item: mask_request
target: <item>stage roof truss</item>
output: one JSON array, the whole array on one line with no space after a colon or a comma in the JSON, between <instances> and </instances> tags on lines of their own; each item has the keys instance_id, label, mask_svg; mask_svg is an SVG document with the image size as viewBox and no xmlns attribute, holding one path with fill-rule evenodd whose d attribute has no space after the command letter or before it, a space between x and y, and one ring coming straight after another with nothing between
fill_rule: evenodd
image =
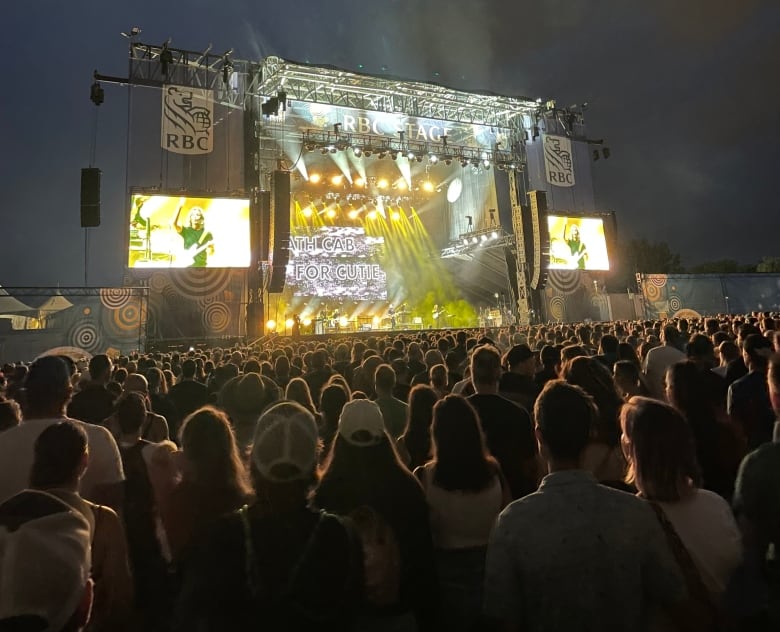
<instances>
[{"instance_id":1,"label":"stage roof truss","mask_svg":"<svg viewBox=\"0 0 780 632\"><path fill-rule=\"evenodd\" d=\"M532 116L540 106L535 100L490 94L472 93L452 89L436 84L364 75L333 68L312 66L290 62L270 55L263 62L259 94L272 96L282 92L290 99L389 113L401 113L412 116L448 121L491 126L510 130L523 128L523 115Z\"/></svg>"}]
</instances>

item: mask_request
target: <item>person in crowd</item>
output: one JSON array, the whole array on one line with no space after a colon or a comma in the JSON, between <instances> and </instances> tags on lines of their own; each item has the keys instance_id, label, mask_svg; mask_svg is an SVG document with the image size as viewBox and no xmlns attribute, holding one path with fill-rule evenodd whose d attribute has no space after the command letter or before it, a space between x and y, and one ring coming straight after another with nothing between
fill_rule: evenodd
<instances>
[{"instance_id":1,"label":"person in crowd","mask_svg":"<svg viewBox=\"0 0 780 632\"><path fill-rule=\"evenodd\" d=\"M30 475L30 488L47 492L65 502L87 519L91 528L91 575L95 585L92 615L90 625L90 630L128 630L133 601L133 588L128 559L126 538L121 523L116 513L110 508L88 502L79 496L79 484L89 461L87 434L76 421L61 421L46 428L35 441L33 463Z\"/></svg>"},{"instance_id":2,"label":"person in crowd","mask_svg":"<svg viewBox=\"0 0 780 632\"><path fill-rule=\"evenodd\" d=\"M619 413L623 402L618 393L614 382L605 364L596 358L579 357L574 359L564 368L562 376L568 383L579 386L592 397L597 408L597 414L591 438L583 454L582 468L591 472L599 482L621 486L625 473L625 462L620 445Z\"/></svg>"},{"instance_id":3,"label":"person in crowd","mask_svg":"<svg viewBox=\"0 0 780 632\"><path fill-rule=\"evenodd\" d=\"M488 454L477 413L467 400L457 395L449 395L435 403L433 411L433 458L414 472L423 485L429 508L433 541L437 554L437 564L441 601L439 628L443 630L474 630L481 622L485 555L492 526L503 507L511 501L511 493L496 460Z\"/></svg>"},{"instance_id":4,"label":"person in crowd","mask_svg":"<svg viewBox=\"0 0 780 632\"><path fill-rule=\"evenodd\" d=\"M310 390L308 382L302 378L293 378L289 382L285 391L285 399L296 402L305 408L315 416L317 412L313 396Z\"/></svg>"},{"instance_id":5,"label":"person in crowd","mask_svg":"<svg viewBox=\"0 0 780 632\"><path fill-rule=\"evenodd\" d=\"M135 589L137 610L143 625L151 630L160 627L167 619L170 606L171 590L168 565L171 556L161 519L159 509L162 499L168 498L179 478L172 456L176 449L174 443L155 444L141 438L147 414L145 398L139 393L129 392L117 405L116 418L120 433L118 441L126 478L125 482L122 512Z\"/></svg>"},{"instance_id":6,"label":"person in crowd","mask_svg":"<svg viewBox=\"0 0 780 632\"><path fill-rule=\"evenodd\" d=\"M69 368L61 359L55 356L46 356L38 359L32 364L26 377L24 387L25 393L22 423L0 434L0 501L4 500L26 488L34 456L34 443L43 430L54 424L68 419L65 413L72 391ZM116 510L121 504L124 475L116 442L106 428L85 422L81 427L87 432L90 459L81 482L80 492L84 498L95 503L109 506Z\"/></svg>"},{"instance_id":7,"label":"person in crowd","mask_svg":"<svg viewBox=\"0 0 780 632\"><path fill-rule=\"evenodd\" d=\"M641 370L641 361L634 346L628 342L620 342L618 345L616 362L621 361L627 361L633 363L640 372Z\"/></svg>"},{"instance_id":8,"label":"person in crowd","mask_svg":"<svg viewBox=\"0 0 780 632\"><path fill-rule=\"evenodd\" d=\"M197 366L195 360L188 358L181 364L181 375L176 384L170 389L169 396L175 407L178 414L178 418L175 423L171 424L175 427L180 428L182 420L207 403L208 399L208 391L205 385L196 381L195 377Z\"/></svg>"},{"instance_id":9,"label":"person in crowd","mask_svg":"<svg viewBox=\"0 0 780 632\"><path fill-rule=\"evenodd\" d=\"M589 441L596 414L592 398L579 387L557 380L548 382L535 403L536 438L549 471L537 491L511 504L499 515L488 546L484 591L485 613L508 630L570 631L573 625L582 630L643 630L651 607L659 607L670 613L681 631L689 621L685 607L687 595L683 579L649 503L630 495L598 484L592 474L579 468L583 452Z\"/></svg>"},{"instance_id":10,"label":"person in crowd","mask_svg":"<svg viewBox=\"0 0 780 632\"><path fill-rule=\"evenodd\" d=\"M665 390L663 381L668 367L677 362L685 359L685 353L679 349L679 330L672 324L667 324L662 331L662 345L649 350L643 364L643 371L646 378L646 383L653 397L663 400Z\"/></svg>"},{"instance_id":11,"label":"person in crowd","mask_svg":"<svg viewBox=\"0 0 780 632\"><path fill-rule=\"evenodd\" d=\"M106 355L100 354L92 357L89 363L89 381L73 397L68 406L67 415L73 418L93 424L100 424L112 414L116 397L106 386L111 379L113 367L110 358Z\"/></svg>"},{"instance_id":12,"label":"person in crowd","mask_svg":"<svg viewBox=\"0 0 780 632\"><path fill-rule=\"evenodd\" d=\"M353 371L353 382L351 386L353 391L362 391L368 398L372 398L376 396L374 381L374 377L377 367L383 363L380 355L372 354L367 357L360 366Z\"/></svg>"},{"instance_id":13,"label":"person in crowd","mask_svg":"<svg viewBox=\"0 0 780 632\"><path fill-rule=\"evenodd\" d=\"M748 374L731 383L728 389L728 412L732 419L742 430L747 442L748 449L751 450L766 442L771 441L775 418L770 401L767 378L768 360L772 352L772 343L761 334L750 334L745 339L743 346L743 360L748 369Z\"/></svg>"},{"instance_id":14,"label":"person in crowd","mask_svg":"<svg viewBox=\"0 0 780 632\"><path fill-rule=\"evenodd\" d=\"M141 395L146 404L146 418L142 430L142 437L151 442L158 443L169 439L169 431L167 420L159 414L154 413L151 409L151 402L149 395L148 383L145 377L138 373L134 373L127 376L125 383L125 396L130 393L136 393ZM104 424L111 432L114 437L118 438L121 432L115 414L104 420Z\"/></svg>"},{"instance_id":15,"label":"person in crowd","mask_svg":"<svg viewBox=\"0 0 780 632\"><path fill-rule=\"evenodd\" d=\"M713 369L713 372L725 379L730 363L738 359L740 355L740 350L736 343L730 340L725 340L718 345L719 365Z\"/></svg>"},{"instance_id":16,"label":"person in crowd","mask_svg":"<svg viewBox=\"0 0 780 632\"><path fill-rule=\"evenodd\" d=\"M67 503L46 492L27 489L0 503L0 629L23 632L38 630L58 632L80 632L87 626L92 610L94 585L90 575L91 565L91 527L86 517Z\"/></svg>"},{"instance_id":17,"label":"person in crowd","mask_svg":"<svg viewBox=\"0 0 780 632\"><path fill-rule=\"evenodd\" d=\"M175 406L168 395L169 389L163 370L156 367L148 368L145 375L148 384L149 400L151 407L151 411L165 418L167 423L170 437L174 437L178 436L178 428L179 414Z\"/></svg>"},{"instance_id":18,"label":"person in crowd","mask_svg":"<svg viewBox=\"0 0 780 632\"><path fill-rule=\"evenodd\" d=\"M265 408L281 399L281 392L277 384L267 377L251 373L230 379L221 389L219 397L220 404L227 414L233 428L239 450L242 455L247 455L251 447L251 443L257 421Z\"/></svg>"},{"instance_id":19,"label":"person in crowd","mask_svg":"<svg viewBox=\"0 0 780 632\"><path fill-rule=\"evenodd\" d=\"M469 403L477 410L489 451L498 461L512 491L512 498L519 498L536 489L538 472L536 444L530 415L525 409L498 394L498 388L501 372L501 358L498 351L492 345L482 345L474 350L471 360L471 378L476 392L468 398Z\"/></svg>"},{"instance_id":20,"label":"person in crowd","mask_svg":"<svg viewBox=\"0 0 780 632\"><path fill-rule=\"evenodd\" d=\"M379 406L368 400L353 400L344 406L339 423L339 429L313 497L316 506L340 515L352 515L361 522L374 522L376 530L383 534L386 544L380 557L385 560L385 577L370 577L366 578L369 599L360 615L357 630L389 629L405 631L434 629L438 611L438 592L428 509L420 483L400 461L392 440L387 433ZM385 591L370 590L384 585Z\"/></svg>"},{"instance_id":21,"label":"person in crowd","mask_svg":"<svg viewBox=\"0 0 780 632\"><path fill-rule=\"evenodd\" d=\"M733 506L741 528L745 550L744 579L747 588L742 596L741 613L746 621L752 622L753 627L744 629L775 629L780 623L780 568L776 554L772 555L780 546L780 434L777 423L773 442L764 443L745 457L740 465L735 485ZM780 355L774 354L769 363L768 374L769 390L775 415L780 420Z\"/></svg>"},{"instance_id":22,"label":"person in crowd","mask_svg":"<svg viewBox=\"0 0 780 632\"><path fill-rule=\"evenodd\" d=\"M723 377L719 376L713 371L717 366L718 362L714 344L708 336L700 333L695 333L690 338L685 348L687 358L699 372L706 396L711 405L724 414L726 410L726 405L728 385Z\"/></svg>"},{"instance_id":23,"label":"person in crowd","mask_svg":"<svg viewBox=\"0 0 780 632\"><path fill-rule=\"evenodd\" d=\"M561 354L559 349L551 345L545 345L541 348L540 355L541 368L536 373L534 377L538 391L537 396L548 380L553 380L558 378L561 362Z\"/></svg>"},{"instance_id":24,"label":"person in crowd","mask_svg":"<svg viewBox=\"0 0 780 632\"><path fill-rule=\"evenodd\" d=\"M408 408L407 404L393 396L396 380L395 372L390 365L382 364L377 367L374 377L375 388L377 395L375 401L382 413L387 432L395 442L403 434L406 423Z\"/></svg>"},{"instance_id":25,"label":"person in crowd","mask_svg":"<svg viewBox=\"0 0 780 632\"><path fill-rule=\"evenodd\" d=\"M615 363L618 359L619 341L617 337L611 334L606 334L601 337L599 344L598 354L594 356L596 360L604 364L611 373Z\"/></svg>"},{"instance_id":26,"label":"person in crowd","mask_svg":"<svg viewBox=\"0 0 780 632\"><path fill-rule=\"evenodd\" d=\"M618 394L625 401L636 395L649 396L649 391L644 383L642 374L639 365L629 360L618 360L614 366L614 379Z\"/></svg>"},{"instance_id":27,"label":"person in crowd","mask_svg":"<svg viewBox=\"0 0 780 632\"><path fill-rule=\"evenodd\" d=\"M448 394L448 376L446 366L443 364L436 364L429 371L429 377L428 382L440 399Z\"/></svg>"},{"instance_id":28,"label":"person in crowd","mask_svg":"<svg viewBox=\"0 0 780 632\"><path fill-rule=\"evenodd\" d=\"M185 559L189 548L221 515L236 510L251 498L251 491L238 450L234 434L225 414L213 407L204 407L186 418L182 427L180 460L181 480L160 506L160 512L174 561L181 562Z\"/></svg>"},{"instance_id":29,"label":"person in crowd","mask_svg":"<svg viewBox=\"0 0 780 632\"><path fill-rule=\"evenodd\" d=\"M514 345L502 358L502 362L506 370L502 373L499 383L499 394L519 404L527 410L531 410L539 390L535 377L537 364L536 355L527 344Z\"/></svg>"},{"instance_id":30,"label":"person in crowd","mask_svg":"<svg viewBox=\"0 0 780 632\"><path fill-rule=\"evenodd\" d=\"M622 443L629 466L626 480L637 487L639 496L651 502L670 543L677 537L693 564L693 568L688 567L682 551L673 549L689 584L689 590L694 598L690 581L695 578L707 588L710 605L717 607L733 572L742 559L741 537L729 504L719 495L701 488L701 476L696 454L695 438L690 426L678 411L668 404L648 398L637 397L627 403L621 415Z\"/></svg>"},{"instance_id":31,"label":"person in crowd","mask_svg":"<svg viewBox=\"0 0 780 632\"><path fill-rule=\"evenodd\" d=\"M285 389L291 378L290 371L291 366L289 359L286 355L282 354L275 359L274 368L274 380L280 389Z\"/></svg>"},{"instance_id":32,"label":"person in crowd","mask_svg":"<svg viewBox=\"0 0 780 632\"><path fill-rule=\"evenodd\" d=\"M326 350L319 349L313 353L311 360L311 370L302 377L308 385L315 406L319 406L319 399L322 388L335 371L328 365L328 355Z\"/></svg>"},{"instance_id":33,"label":"person in crowd","mask_svg":"<svg viewBox=\"0 0 780 632\"><path fill-rule=\"evenodd\" d=\"M320 459L326 458L329 453L334 438L338 430L338 421L344 406L350 399L349 393L344 386L336 381L333 381L324 387L321 395L320 408L321 423L319 426L319 434L324 450L320 452Z\"/></svg>"},{"instance_id":34,"label":"person in crowd","mask_svg":"<svg viewBox=\"0 0 780 632\"><path fill-rule=\"evenodd\" d=\"M316 423L312 414L295 402L279 402L267 409L258 422L252 448L251 471L255 502L218 520L208 536L196 548L184 576L176 610L176 630L214 631L251 629L259 625L267 629L340 631L350 629L362 600L362 552L355 531L337 516L314 510L308 503L309 491L317 484L318 440Z\"/></svg>"},{"instance_id":35,"label":"person in crowd","mask_svg":"<svg viewBox=\"0 0 780 632\"><path fill-rule=\"evenodd\" d=\"M399 453L411 471L429 461L432 455L431 429L433 417L433 407L439 399L437 393L428 385L416 385L410 392L408 411L405 429L397 444Z\"/></svg>"},{"instance_id":36,"label":"person in crowd","mask_svg":"<svg viewBox=\"0 0 780 632\"><path fill-rule=\"evenodd\" d=\"M697 459L702 475L702 486L706 489L714 492L726 499L731 499L737 468L744 453L744 443L738 431L719 408L717 394L713 394L711 387L705 376L692 361L677 362L669 368L665 379L666 385L666 400L686 419L694 435Z\"/></svg>"},{"instance_id":37,"label":"person in crowd","mask_svg":"<svg viewBox=\"0 0 780 632\"><path fill-rule=\"evenodd\" d=\"M21 421L21 409L18 403L13 400L8 400L0 398L0 433L11 428L18 426Z\"/></svg>"},{"instance_id":38,"label":"person in crowd","mask_svg":"<svg viewBox=\"0 0 780 632\"><path fill-rule=\"evenodd\" d=\"M352 379L353 370L349 360L350 354L350 350L347 344L341 343L336 346L334 353L334 357L333 370L344 377L348 384L350 384Z\"/></svg>"},{"instance_id":39,"label":"person in crowd","mask_svg":"<svg viewBox=\"0 0 780 632\"><path fill-rule=\"evenodd\" d=\"M441 353L438 349L428 349L423 356L425 368L414 375L411 382L412 387L418 384L430 384L430 372L433 367L439 365L444 365L444 359Z\"/></svg>"}]
</instances>

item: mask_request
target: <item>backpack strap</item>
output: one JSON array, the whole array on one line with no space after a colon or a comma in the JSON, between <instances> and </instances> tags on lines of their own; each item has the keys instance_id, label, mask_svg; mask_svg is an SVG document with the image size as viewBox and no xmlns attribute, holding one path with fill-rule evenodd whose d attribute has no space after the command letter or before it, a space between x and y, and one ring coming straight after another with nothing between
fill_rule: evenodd
<instances>
[{"instance_id":1,"label":"backpack strap","mask_svg":"<svg viewBox=\"0 0 780 632\"><path fill-rule=\"evenodd\" d=\"M257 560L252 538L251 533L251 527L248 515L249 506L245 504L238 512L242 525L244 537L245 563L245 575L248 588L253 599L257 598L260 592L259 585L259 576L257 566Z\"/></svg>"}]
</instances>

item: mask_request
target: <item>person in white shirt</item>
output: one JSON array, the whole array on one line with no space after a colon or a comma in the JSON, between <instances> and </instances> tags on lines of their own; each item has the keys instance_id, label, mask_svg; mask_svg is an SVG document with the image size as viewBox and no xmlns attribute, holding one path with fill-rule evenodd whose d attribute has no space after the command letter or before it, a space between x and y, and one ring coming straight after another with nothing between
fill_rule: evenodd
<instances>
[{"instance_id":1,"label":"person in white shirt","mask_svg":"<svg viewBox=\"0 0 780 632\"><path fill-rule=\"evenodd\" d=\"M43 430L58 422L68 420L65 411L72 393L69 369L62 359L55 356L41 357L33 363L25 380L24 389L23 421L19 425L0 434L0 502L29 487L29 477L34 458L34 443ZM73 420L87 433L90 456L89 464L81 481L80 490L82 497L97 504L107 505L115 509L120 509L124 476L121 460L116 442L107 429L100 426Z\"/></svg>"},{"instance_id":2,"label":"person in white shirt","mask_svg":"<svg viewBox=\"0 0 780 632\"><path fill-rule=\"evenodd\" d=\"M679 333L675 325L667 324L662 330L662 345L652 349L648 352L643 364L643 372L646 377L646 383L653 397L663 400L664 396L664 379L668 367L677 362L686 359L686 355L677 346Z\"/></svg>"}]
</instances>

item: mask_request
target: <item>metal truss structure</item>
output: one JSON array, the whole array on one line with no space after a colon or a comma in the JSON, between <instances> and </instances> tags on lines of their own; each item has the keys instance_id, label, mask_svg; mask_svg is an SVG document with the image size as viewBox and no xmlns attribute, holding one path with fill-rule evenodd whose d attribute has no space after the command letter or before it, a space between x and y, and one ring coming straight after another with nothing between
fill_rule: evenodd
<instances>
[{"instance_id":1,"label":"metal truss structure","mask_svg":"<svg viewBox=\"0 0 780 632\"><path fill-rule=\"evenodd\" d=\"M452 243L441 251L440 257L444 259L449 258L462 258L469 259L468 255L477 250L485 250L498 248L515 247L515 239L513 235L506 233L501 227L490 227L481 230L465 233L461 235L458 241Z\"/></svg>"},{"instance_id":2,"label":"metal truss structure","mask_svg":"<svg viewBox=\"0 0 780 632\"><path fill-rule=\"evenodd\" d=\"M331 67L311 66L288 61L270 55L263 62L259 93L267 96L283 93L292 99L388 113L402 113L411 116L512 129L519 129L522 124L522 114L533 115L540 106L535 100L497 95L490 93L473 93L455 90L437 84L365 75Z\"/></svg>"}]
</instances>

